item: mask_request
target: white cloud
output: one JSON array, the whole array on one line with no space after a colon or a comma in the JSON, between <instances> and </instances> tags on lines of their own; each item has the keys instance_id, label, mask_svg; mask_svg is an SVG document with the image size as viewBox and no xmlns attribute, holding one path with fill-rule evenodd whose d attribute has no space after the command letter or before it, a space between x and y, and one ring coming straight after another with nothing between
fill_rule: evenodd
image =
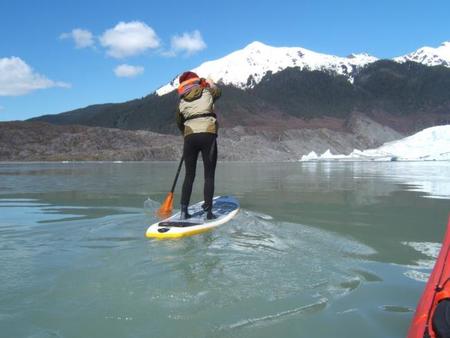
<instances>
[{"instance_id":1,"label":"white cloud","mask_svg":"<svg viewBox=\"0 0 450 338\"><path fill-rule=\"evenodd\" d=\"M157 48L160 44L159 38L153 29L142 22L136 21L126 23L122 22L118 23L115 27L104 32L100 39L100 41L103 47L107 48L107 54L116 58L123 58L129 56L137 55L142 53L149 49Z\"/></svg>"},{"instance_id":2,"label":"white cloud","mask_svg":"<svg viewBox=\"0 0 450 338\"><path fill-rule=\"evenodd\" d=\"M197 29L191 33L186 32L181 35L176 35L172 37L171 42L171 47L173 52L176 53L180 52L184 52L188 55L191 55L204 49L207 47L199 31ZM166 54L170 56L170 52Z\"/></svg>"},{"instance_id":3,"label":"white cloud","mask_svg":"<svg viewBox=\"0 0 450 338\"><path fill-rule=\"evenodd\" d=\"M78 28L75 29L74 29L69 33L64 33L60 35L60 39L73 39L77 48L80 49L94 46L94 39L93 35L90 31Z\"/></svg>"},{"instance_id":4,"label":"white cloud","mask_svg":"<svg viewBox=\"0 0 450 338\"><path fill-rule=\"evenodd\" d=\"M42 75L35 72L31 67L18 57L11 57L9 58L0 58L0 96L18 96L27 94L35 90L56 87L70 87L70 85L66 83L53 81Z\"/></svg>"},{"instance_id":5,"label":"white cloud","mask_svg":"<svg viewBox=\"0 0 450 338\"><path fill-rule=\"evenodd\" d=\"M4 107L2 106L0 106L0 111L4 110Z\"/></svg>"},{"instance_id":6,"label":"white cloud","mask_svg":"<svg viewBox=\"0 0 450 338\"><path fill-rule=\"evenodd\" d=\"M115 75L118 77L129 77L129 78L137 76L143 73L145 69L141 66L134 66L126 64L122 64L122 65L117 66L114 70Z\"/></svg>"},{"instance_id":7,"label":"white cloud","mask_svg":"<svg viewBox=\"0 0 450 338\"><path fill-rule=\"evenodd\" d=\"M174 50L170 50L168 51L162 51L159 53L163 56L168 57L173 57L177 56L176 52Z\"/></svg>"}]
</instances>

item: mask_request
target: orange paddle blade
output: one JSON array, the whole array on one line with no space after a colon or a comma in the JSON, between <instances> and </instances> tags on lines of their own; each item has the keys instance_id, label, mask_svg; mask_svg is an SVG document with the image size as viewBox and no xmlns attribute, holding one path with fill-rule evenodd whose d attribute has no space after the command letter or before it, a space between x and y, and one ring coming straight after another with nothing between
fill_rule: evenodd
<instances>
[{"instance_id":1,"label":"orange paddle blade","mask_svg":"<svg viewBox=\"0 0 450 338\"><path fill-rule=\"evenodd\" d=\"M173 192L169 192L166 197L160 208L159 208L157 212L158 216L164 217L168 216L172 213L173 207L173 201L174 195L173 197Z\"/></svg>"}]
</instances>

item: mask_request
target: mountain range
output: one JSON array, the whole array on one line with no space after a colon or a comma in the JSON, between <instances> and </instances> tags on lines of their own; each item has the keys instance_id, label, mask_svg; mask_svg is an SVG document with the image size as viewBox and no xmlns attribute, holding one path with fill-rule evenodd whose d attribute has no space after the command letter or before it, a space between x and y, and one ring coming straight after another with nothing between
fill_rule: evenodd
<instances>
[{"instance_id":1,"label":"mountain range","mask_svg":"<svg viewBox=\"0 0 450 338\"><path fill-rule=\"evenodd\" d=\"M346 57L342 57L319 53L300 47L274 47L255 41L244 48L216 60L206 62L192 70L205 77L209 77L217 82L243 89L253 88L268 73L275 73L291 67L296 67L307 70L331 71L337 74L344 75L351 81L358 70L367 65L380 59L366 53L352 54ZM393 58L392 60L401 63L408 61L412 61L431 66L442 65L450 67L450 42L444 42L438 48L423 47L409 54ZM164 95L178 87L178 74L171 82L161 87L155 92L159 95Z\"/></svg>"},{"instance_id":2,"label":"mountain range","mask_svg":"<svg viewBox=\"0 0 450 338\"><path fill-rule=\"evenodd\" d=\"M328 148L343 153L354 148L363 149L372 148L431 126L450 123L450 43L444 43L438 48L424 47L410 54L389 60L380 60L366 54L354 54L347 57L339 57L317 53L303 48L272 47L258 42L254 42L244 48L217 60L206 62L194 69L199 75L211 78L223 88L223 95L216 105L222 136L229 147L240 142L242 147L249 147L246 157L241 158L229 153L223 156L230 159L264 159L264 149L271 149L268 153L280 159L296 158L311 151L324 151ZM179 135L174 122L174 114L178 99L176 94L177 78L145 97L123 103L94 105L61 114L40 116L31 120L60 125L75 125L132 130L146 130L154 133ZM251 147L262 149L257 155Z\"/></svg>"},{"instance_id":3,"label":"mountain range","mask_svg":"<svg viewBox=\"0 0 450 338\"><path fill-rule=\"evenodd\" d=\"M234 86L241 89L245 89L252 88L261 81L264 76L269 72L273 74L291 67L297 67L301 69L312 70L325 70L334 72L352 78L356 70L369 63L377 61L377 58L366 54L353 54L345 58L324 54L314 52L304 48L294 47L272 47L256 41L239 50L217 60L206 62L197 67L193 71L205 77L209 77L216 82ZM178 85L178 75L171 82L163 86L155 92L159 95L163 95L175 89Z\"/></svg>"}]
</instances>

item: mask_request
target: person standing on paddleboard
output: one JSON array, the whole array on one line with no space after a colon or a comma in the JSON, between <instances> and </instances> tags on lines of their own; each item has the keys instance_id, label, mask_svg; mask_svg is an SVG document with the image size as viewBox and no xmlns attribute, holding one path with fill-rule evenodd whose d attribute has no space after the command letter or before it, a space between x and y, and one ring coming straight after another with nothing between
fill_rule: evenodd
<instances>
[{"instance_id":1,"label":"person standing on paddleboard","mask_svg":"<svg viewBox=\"0 0 450 338\"><path fill-rule=\"evenodd\" d=\"M177 125L184 136L184 141L183 156L185 164L185 177L182 189L181 204L181 219L187 219L192 216L188 213L188 208L189 204L196 172L196 166L199 153L201 152L204 166L204 203L203 208L207 214L207 219L214 219L215 215L212 212L212 201L214 193L214 186L215 172L217 160L217 145L216 140L218 128L217 120L214 111L214 102L220 97L221 93L220 88L216 86L212 80L200 78L196 73L188 71L182 74L179 78L178 94L180 99L176 116Z\"/></svg>"}]
</instances>

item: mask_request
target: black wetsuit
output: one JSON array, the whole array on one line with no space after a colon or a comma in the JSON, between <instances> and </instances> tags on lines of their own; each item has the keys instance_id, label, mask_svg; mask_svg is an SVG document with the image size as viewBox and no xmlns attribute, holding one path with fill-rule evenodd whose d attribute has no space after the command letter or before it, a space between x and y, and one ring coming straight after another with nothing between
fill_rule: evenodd
<instances>
[{"instance_id":1,"label":"black wetsuit","mask_svg":"<svg viewBox=\"0 0 450 338\"><path fill-rule=\"evenodd\" d=\"M183 155L185 163L185 178L182 189L181 204L186 206L189 205L193 184L195 178L198 155L201 151L204 168L204 190L205 210L212 206L212 200L214 193L214 185L215 171L217 160L217 151L216 134L203 132L204 133L196 133L188 135L184 138L184 144Z\"/></svg>"}]
</instances>

